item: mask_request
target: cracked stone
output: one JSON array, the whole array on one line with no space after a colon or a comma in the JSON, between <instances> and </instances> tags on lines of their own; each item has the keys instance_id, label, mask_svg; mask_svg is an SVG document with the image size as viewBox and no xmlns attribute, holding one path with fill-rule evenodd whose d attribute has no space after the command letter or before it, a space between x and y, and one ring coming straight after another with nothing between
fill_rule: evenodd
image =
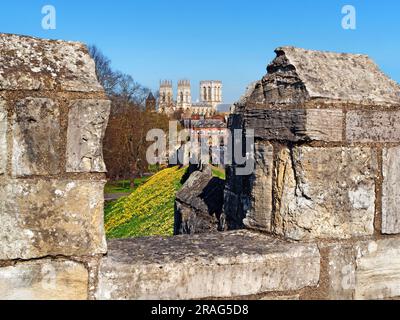
<instances>
[{"instance_id":1,"label":"cracked stone","mask_svg":"<svg viewBox=\"0 0 400 320\"><path fill-rule=\"evenodd\" d=\"M383 173L382 196L382 234L400 234L400 161L399 163L400 155L400 147L399 147L384 149L383 152Z\"/></svg>"},{"instance_id":2,"label":"cracked stone","mask_svg":"<svg viewBox=\"0 0 400 320\"><path fill-rule=\"evenodd\" d=\"M281 151L277 164L276 197L277 209L274 219L274 231L278 234L296 240L305 240L317 238L334 238L345 239L357 236L371 235L374 231L375 197L375 179L377 175L377 156L375 151L369 148L329 148L295 147L291 150L285 149Z\"/></svg>"},{"instance_id":3,"label":"cracked stone","mask_svg":"<svg viewBox=\"0 0 400 320\"><path fill-rule=\"evenodd\" d=\"M0 260L23 259L29 259L52 255L77 256L99 254L106 252L103 216L103 197L104 181L98 181L20 180L9 180L0 184Z\"/></svg>"},{"instance_id":4,"label":"cracked stone","mask_svg":"<svg viewBox=\"0 0 400 320\"><path fill-rule=\"evenodd\" d=\"M102 143L107 125L110 111L111 102L108 100L99 100L92 99L88 100L76 100L71 103L68 119L67 142L67 151L66 155L67 159L66 168L66 172L106 172L106 167L103 158L103 154Z\"/></svg>"},{"instance_id":5,"label":"cracked stone","mask_svg":"<svg viewBox=\"0 0 400 320\"><path fill-rule=\"evenodd\" d=\"M13 176L21 177L32 175L51 175L60 173L60 149L61 142L60 131L60 112L58 106L53 100L45 98L27 98L17 102L12 127L13 144L12 155L12 172Z\"/></svg>"},{"instance_id":6,"label":"cracked stone","mask_svg":"<svg viewBox=\"0 0 400 320\"><path fill-rule=\"evenodd\" d=\"M267 231L271 231L272 207L272 193L273 161L273 148L271 144L255 143L255 171L250 180L251 187L250 200L251 205L246 214L246 218L242 221L246 227Z\"/></svg>"}]
</instances>

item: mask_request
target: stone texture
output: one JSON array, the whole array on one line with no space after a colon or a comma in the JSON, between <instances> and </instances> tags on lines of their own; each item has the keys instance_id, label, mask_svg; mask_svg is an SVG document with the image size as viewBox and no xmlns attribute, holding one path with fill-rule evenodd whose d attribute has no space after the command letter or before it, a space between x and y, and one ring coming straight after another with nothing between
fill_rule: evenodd
<instances>
[{"instance_id":1,"label":"stone texture","mask_svg":"<svg viewBox=\"0 0 400 320\"><path fill-rule=\"evenodd\" d=\"M66 168L67 172L106 172L106 168L103 160L102 143L105 132L107 126L111 103L109 100L76 100L71 103L69 112L67 138L67 159Z\"/></svg>"},{"instance_id":2,"label":"stone texture","mask_svg":"<svg viewBox=\"0 0 400 320\"><path fill-rule=\"evenodd\" d=\"M254 81L247 86L245 91L242 95L237 102L235 102L231 108L231 113L230 117L231 117L235 114L239 113L245 108L248 101L250 101L250 98L254 97L255 95L256 88L260 88L261 86L261 81ZM261 97L263 94L262 89L261 87L260 93Z\"/></svg>"},{"instance_id":3,"label":"stone texture","mask_svg":"<svg viewBox=\"0 0 400 320\"><path fill-rule=\"evenodd\" d=\"M346 136L348 141L353 142L400 142L400 128L398 124L400 120L400 111L348 111L346 118Z\"/></svg>"},{"instance_id":4,"label":"stone texture","mask_svg":"<svg viewBox=\"0 0 400 320\"><path fill-rule=\"evenodd\" d=\"M12 176L47 175L59 174L60 170L60 148L61 144L60 129L60 112L57 104L53 100L45 98L27 98L17 102L15 109L15 114L12 127L13 146L12 153Z\"/></svg>"},{"instance_id":5,"label":"stone texture","mask_svg":"<svg viewBox=\"0 0 400 320\"><path fill-rule=\"evenodd\" d=\"M392 239L368 240L362 240L351 243L335 244L329 245L328 264L330 286L328 294L328 299L354 299L358 300L373 299L390 299L400 297L400 238L390 238Z\"/></svg>"},{"instance_id":6,"label":"stone texture","mask_svg":"<svg viewBox=\"0 0 400 320\"><path fill-rule=\"evenodd\" d=\"M353 300L356 278L355 271L356 268L355 263L355 246L352 244L333 244L328 246L328 279L329 277L327 298L333 300Z\"/></svg>"},{"instance_id":7,"label":"stone texture","mask_svg":"<svg viewBox=\"0 0 400 320\"><path fill-rule=\"evenodd\" d=\"M10 180L3 182L0 186L0 260L15 259L29 259L52 255L76 256L97 254L106 252L106 247L103 220L103 194L104 182L86 181L30 180Z\"/></svg>"},{"instance_id":8,"label":"stone texture","mask_svg":"<svg viewBox=\"0 0 400 320\"><path fill-rule=\"evenodd\" d=\"M396 147L383 150L383 173L382 196L382 234L396 234L400 233L400 160L400 147Z\"/></svg>"},{"instance_id":9,"label":"stone texture","mask_svg":"<svg viewBox=\"0 0 400 320\"><path fill-rule=\"evenodd\" d=\"M95 91L104 92L96 77L94 61L90 57L86 47L82 43L48 40L40 39L31 37L7 34L0 34L0 90L56 90L86 92L93 92Z\"/></svg>"},{"instance_id":10,"label":"stone texture","mask_svg":"<svg viewBox=\"0 0 400 320\"><path fill-rule=\"evenodd\" d=\"M7 122L8 124L7 117L7 111L5 108L5 102L4 100L0 98L0 175L4 174L6 172L7 162Z\"/></svg>"},{"instance_id":11,"label":"stone texture","mask_svg":"<svg viewBox=\"0 0 400 320\"><path fill-rule=\"evenodd\" d=\"M300 300L300 298L299 294L292 294L294 295L272 296L267 296L260 299L260 300L271 301L279 300L280 301L284 301L289 300L287 301L294 300Z\"/></svg>"},{"instance_id":12,"label":"stone texture","mask_svg":"<svg viewBox=\"0 0 400 320\"><path fill-rule=\"evenodd\" d=\"M356 270L356 275L355 293L354 298L358 300L363 299L385 299L389 298L400 297L400 239L385 239L383 240L371 241L358 245L357 249Z\"/></svg>"},{"instance_id":13,"label":"stone texture","mask_svg":"<svg viewBox=\"0 0 400 320\"><path fill-rule=\"evenodd\" d=\"M306 122L305 133L300 133L305 135L309 140L317 140L329 142L333 142L342 141L343 121L343 114L341 110L337 110L333 109L329 110L309 109L306 112Z\"/></svg>"},{"instance_id":14,"label":"stone texture","mask_svg":"<svg viewBox=\"0 0 400 320\"><path fill-rule=\"evenodd\" d=\"M275 50L277 57L268 67L268 73L262 80L264 96L254 100L265 103L274 103L297 104L314 99L318 99L365 104L400 104L400 87L396 82L387 77L369 57L365 55L316 51L290 47L282 47Z\"/></svg>"},{"instance_id":15,"label":"stone texture","mask_svg":"<svg viewBox=\"0 0 400 320\"><path fill-rule=\"evenodd\" d=\"M223 203L224 180L212 176L211 168L207 165L202 170L191 173L188 179L176 194L174 232L176 234L192 234L214 232L221 231L223 222L221 218Z\"/></svg>"},{"instance_id":16,"label":"stone texture","mask_svg":"<svg viewBox=\"0 0 400 320\"><path fill-rule=\"evenodd\" d=\"M342 110L308 109L281 110L275 109L250 109L245 112L244 117L244 124L246 128L254 129L255 133L255 138L266 140L311 141L310 140L331 142L332 141L342 141Z\"/></svg>"},{"instance_id":17,"label":"stone texture","mask_svg":"<svg viewBox=\"0 0 400 320\"><path fill-rule=\"evenodd\" d=\"M246 227L269 231L271 230L272 208L272 189L273 167L273 146L269 144L257 143L255 145L255 171L251 179L252 188L250 196L251 202L251 206L243 222Z\"/></svg>"},{"instance_id":18,"label":"stone texture","mask_svg":"<svg viewBox=\"0 0 400 320\"><path fill-rule=\"evenodd\" d=\"M149 238L126 240L113 240L109 242L109 255L101 260L98 289L96 295L97 299L194 299L215 297L219 298L257 294L266 292L295 290L310 286L316 286L319 280L320 256L316 244L302 244L288 243L269 237L247 231L237 231L233 232L166 238Z\"/></svg>"},{"instance_id":19,"label":"stone texture","mask_svg":"<svg viewBox=\"0 0 400 320\"><path fill-rule=\"evenodd\" d=\"M56 260L45 259L45 260L18 263L13 266L0 268L0 300L82 300L87 299L88 293L88 272L82 264L70 261Z\"/></svg>"},{"instance_id":20,"label":"stone texture","mask_svg":"<svg viewBox=\"0 0 400 320\"><path fill-rule=\"evenodd\" d=\"M316 238L339 238L344 239L357 236L373 235L373 228L375 208L375 184L374 180L377 174L377 156L375 151L368 148L327 148L295 147L290 151L284 148L281 152L277 166L276 197L277 210L274 219L274 231L278 234L296 240L304 240Z\"/></svg>"}]
</instances>

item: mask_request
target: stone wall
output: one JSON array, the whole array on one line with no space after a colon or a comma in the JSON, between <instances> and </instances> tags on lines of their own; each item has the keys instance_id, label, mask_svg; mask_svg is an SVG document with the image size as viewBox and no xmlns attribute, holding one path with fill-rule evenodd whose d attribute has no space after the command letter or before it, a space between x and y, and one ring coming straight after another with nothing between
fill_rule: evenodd
<instances>
[{"instance_id":1,"label":"stone wall","mask_svg":"<svg viewBox=\"0 0 400 320\"><path fill-rule=\"evenodd\" d=\"M92 273L92 264L107 251L103 222L103 191L105 180L105 167L102 156L102 140L108 119L110 104L96 78L95 66L85 46L79 43L46 40L0 33L0 298L17 298L88 299Z\"/></svg>"},{"instance_id":2,"label":"stone wall","mask_svg":"<svg viewBox=\"0 0 400 320\"><path fill-rule=\"evenodd\" d=\"M276 49L277 57L268 67L268 74L260 81L253 84L243 98L236 104L235 113L231 118L231 128L255 129L255 171L251 176L239 177L235 175L236 165L230 166L225 194L225 215L231 227L238 228L245 227L292 241L318 243L321 256L321 271L320 288L313 293L325 298L392 298L398 296L400 258L396 243L400 241L399 218L400 209L398 194L400 187L398 159L400 147L400 134L397 118L400 107L400 88L398 84L386 77L368 57L361 55L341 54L305 50L291 47Z\"/></svg>"},{"instance_id":3,"label":"stone wall","mask_svg":"<svg viewBox=\"0 0 400 320\"><path fill-rule=\"evenodd\" d=\"M255 172L250 176L238 176L234 165L228 168L223 212L210 210L209 202L216 194L214 189L208 189L210 172L197 173L204 178L188 180L185 190L197 189L193 194L180 193L177 202L181 210L179 231L198 231L198 219L204 219L213 231L220 229L217 216L226 217L230 229L245 227L251 229L162 238L158 237L109 241L107 249L104 233L103 210L104 165L101 144L108 118L110 104L96 78L94 64L83 44L0 34L0 299L332 299L388 299L400 297L400 227L398 191L400 146L397 121L399 109L399 86L383 75L366 56L341 55L290 48L279 48L277 58L268 68L269 73L264 79L251 85L247 93L236 106L236 112L230 119L231 128L254 128L256 133ZM197 210L195 217L185 214L188 208Z\"/></svg>"}]
</instances>

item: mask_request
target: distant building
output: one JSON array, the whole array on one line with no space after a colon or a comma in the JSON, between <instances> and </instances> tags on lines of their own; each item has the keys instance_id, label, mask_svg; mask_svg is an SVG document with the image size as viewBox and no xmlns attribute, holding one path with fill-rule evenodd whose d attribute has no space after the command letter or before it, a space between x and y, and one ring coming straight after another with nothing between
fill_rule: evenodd
<instances>
[{"instance_id":1,"label":"distant building","mask_svg":"<svg viewBox=\"0 0 400 320\"><path fill-rule=\"evenodd\" d=\"M184 111L189 111L191 107L192 103L191 92L191 88L190 81L186 80L180 80L178 83L178 88L176 105L176 109L179 109Z\"/></svg>"},{"instance_id":2,"label":"distant building","mask_svg":"<svg viewBox=\"0 0 400 320\"><path fill-rule=\"evenodd\" d=\"M224 154L225 155L228 143L228 139L229 133L225 117L222 115L215 115L208 118L198 115L194 115L190 118L187 118L182 121L183 127L190 131L190 140L193 142L197 142L197 148L193 149L195 145L191 145L191 150L187 150L188 155L187 160L191 154L199 154L202 143L206 144L209 151L210 159L211 164L223 167L225 164Z\"/></svg>"},{"instance_id":3,"label":"distant building","mask_svg":"<svg viewBox=\"0 0 400 320\"><path fill-rule=\"evenodd\" d=\"M181 80L178 82L176 99L174 99L172 81L165 80L160 82L160 94L158 111L170 115L178 111L183 113L185 118L189 118L194 115L199 115L209 117L217 113L218 105L222 104L222 82L210 80L208 81L201 81L199 90L200 97L199 102L192 103L191 84L189 80Z\"/></svg>"},{"instance_id":4,"label":"distant building","mask_svg":"<svg viewBox=\"0 0 400 320\"><path fill-rule=\"evenodd\" d=\"M175 108L175 102L174 104L173 94L172 81L165 80L160 82L159 96L159 106L158 111L162 113L173 113Z\"/></svg>"},{"instance_id":5,"label":"distant building","mask_svg":"<svg viewBox=\"0 0 400 320\"><path fill-rule=\"evenodd\" d=\"M156 100L153 94L150 92L145 102L145 106L147 111L156 111Z\"/></svg>"},{"instance_id":6,"label":"distant building","mask_svg":"<svg viewBox=\"0 0 400 320\"><path fill-rule=\"evenodd\" d=\"M217 105L222 103L222 82L220 81L201 81L200 84L200 99L201 103L203 103L210 104L215 110Z\"/></svg>"}]
</instances>

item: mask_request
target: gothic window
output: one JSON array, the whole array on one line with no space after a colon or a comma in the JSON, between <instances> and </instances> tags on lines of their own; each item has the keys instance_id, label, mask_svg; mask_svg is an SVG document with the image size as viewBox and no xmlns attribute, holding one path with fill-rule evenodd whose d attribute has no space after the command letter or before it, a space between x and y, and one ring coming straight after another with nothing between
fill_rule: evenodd
<instances>
[{"instance_id":1,"label":"gothic window","mask_svg":"<svg viewBox=\"0 0 400 320\"><path fill-rule=\"evenodd\" d=\"M203 97L204 95L204 101L207 101L207 89L205 86L203 89L204 93Z\"/></svg>"},{"instance_id":2,"label":"gothic window","mask_svg":"<svg viewBox=\"0 0 400 320\"><path fill-rule=\"evenodd\" d=\"M212 101L212 96L211 87L208 87L208 101Z\"/></svg>"},{"instance_id":3,"label":"gothic window","mask_svg":"<svg viewBox=\"0 0 400 320\"><path fill-rule=\"evenodd\" d=\"M184 102L183 93L182 91L180 94L180 102L183 103Z\"/></svg>"}]
</instances>

